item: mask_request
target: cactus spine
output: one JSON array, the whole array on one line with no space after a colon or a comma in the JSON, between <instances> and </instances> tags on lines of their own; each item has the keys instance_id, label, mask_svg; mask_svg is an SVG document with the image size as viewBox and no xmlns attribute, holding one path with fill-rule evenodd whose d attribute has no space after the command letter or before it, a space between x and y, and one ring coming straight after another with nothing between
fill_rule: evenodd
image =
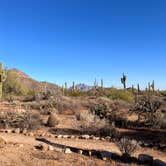
<instances>
[{"instance_id":1,"label":"cactus spine","mask_svg":"<svg viewBox=\"0 0 166 166\"><path fill-rule=\"evenodd\" d=\"M127 76L123 73L121 80L122 85L123 83L123 88L126 89L126 84Z\"/></svg>"}]
</instances>

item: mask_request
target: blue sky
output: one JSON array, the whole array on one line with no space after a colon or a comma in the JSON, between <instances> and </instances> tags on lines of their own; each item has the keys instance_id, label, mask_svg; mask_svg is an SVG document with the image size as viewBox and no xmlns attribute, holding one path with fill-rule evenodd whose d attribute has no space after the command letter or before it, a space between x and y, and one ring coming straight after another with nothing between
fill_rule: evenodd
<instances>
[{"instance_id":1,"label":"blue sky","mask_svg":"<svg viewBox=\"0 0 166 166\"><path fill-rule=\"evenodd\" d=\"M93 80L103 78L106 85L120 87L120 77L124 71L128 77L128 85L140 83L142 87L145 87L148 81L155 80L158 88L166 89L166 11L166 0L0 0L0 60L4 62L9 67L15 67L20 69L27 73L34 78L54 82L60 85L67 81L70 85L74 79L78 83L83 82L89 84L93 84Z\"/></svg>"}]
</instances>

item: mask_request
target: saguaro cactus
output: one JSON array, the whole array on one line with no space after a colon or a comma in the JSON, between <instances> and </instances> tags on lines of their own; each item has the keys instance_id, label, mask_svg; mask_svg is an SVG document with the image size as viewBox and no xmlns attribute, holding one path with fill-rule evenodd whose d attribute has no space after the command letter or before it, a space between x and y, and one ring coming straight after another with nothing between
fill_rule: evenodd
<instances>
[{"instance_id":1,"label":"saguaro cactus","mask_svg":"<svg viewBox=\"0 0 166 166\"><path fill-rule=\"evenodd\" d=\"M74 92L76 89L75 82L73 80L73 84L72 89Z\"/></svg>"},{"instance_id":2,"label":"saguaro cactus","mask_svg":"<svg viewBox=\"0 0 166 166\"><path fill-rule=\"evenodd\" d=\"M126 84L127 76L123 73L121 80L121 82L123 85L124 89L126 89Z\"/></svg>"},{"instance_id":3,"label":"saguaro cactus","mask_svg":"<svg viewBox=\"0 0 166 166\"><path fill-rule=\"evenodd\" d=\"M95 78L94 85L94 89L97 89L98 85L98 83L96 79Z\"/></svg>"},{"instance_id":4,"label":"saguaro cactus","mask_svg":"<svg viewBox=\"0 0 166 166\"><path fill-rule=\"evenodd\" d=\"M140 86L141 85L137 84L137 90L139 94L140 92Z\"/></svg>"},{"instance_id":5,"label":"saguaro cactus","mask_svg":"<svg viewBox=\"0 0 166 166\"><path fill-rule=\"evenodd\" d=\"M101 80L101 89L105 88L104 87L104 82L102 78Z\"/></svg>"},{"instance_id":6,"label":"saguaro cactus","mask_svg":"<svg viewBox=\"0 0 166 166\"><path fill-rule=\"evenodd\" d=\"M155 84L153 79L151 86L153 92L154 94L155 88Z\"/></svg>"},{"instance_id":7,"label":"saguaro cactus","mask_svg":"<svg viewBox=\"0 0 166 166\"><path fill-rule=\"evenodd\" d=\"M65 90L67 90L67 82L65 82Z\"/></svg>"},{"instance_id":8,"label":"saguaro cactus","mask_svg":"<svg viewBox=\"0 0 166 166\"><path fill-rule=\"evenodd\" d=\"M2 93L3 87L3 82L6 80L7 76L6 70L3 70L2 65L2 63L0 63L0 100L2 98L3 92Z\"/></svg>"}]
</instances>

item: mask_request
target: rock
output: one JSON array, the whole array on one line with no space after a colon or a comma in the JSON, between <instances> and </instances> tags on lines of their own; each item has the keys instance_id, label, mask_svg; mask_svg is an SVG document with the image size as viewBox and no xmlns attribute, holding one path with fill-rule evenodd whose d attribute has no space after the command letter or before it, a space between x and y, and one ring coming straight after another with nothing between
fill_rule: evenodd
<instances>
[{"instance_id":1,"label":"rock","mask_svg":"<svg viewBox=\"0 0 166 166\"><path fill-rule=\"evenodd\" d=\"M145 154L140 154L138 157L138 162L139 160L140 164L152 164L153 162L153 157L149 155Z\"/></svg>"},{"instance_id":2,"label":"rock","mask_svg":"<svg viewBox=\"0 0 166 166\"><path fill-rule=\"evenodd\" d=\"M105 141L105 138L100 138L100 140Z\"/></svg>"},{"instance_id":3,"label":"rock","mask_svg":"<svg viewBox=\"0 0 166 166\"><path fill-rule=\"evenodd\" d=\"M23 129L22 133L25 134L27 133L27 129Z\"/></svg>"},{"instance_id":4,"label":"rock","mask_svg":"<svg viewBox=\"0 0 166 166\"><path fill-rule=\"evenodd\" d=\"M105 139L109 141L111 140L111 137L109 136L108 135Z\"/></svg>"},{"instance_id":5,"label":"rock","mask_svg":"<svg viewBox=\"0 0 166 166\"><path fill-rule=\"evenodd\" d=\"M63 135L64 140L65 139L69 138L69 136L67 135Z\"/></svg>"},{"instance_id":6,"label":"rock","mask_svg":"<svg viewBox=\"0 0 166 166\"><path fill-rule=\"evenodd\" d=\"M71 137L71 139L75 139L76 138L73 134Z\"/></svg>"},{"instance_id":7,"label":"rock","mask_svg":"<svg viewBox=\"0 0 166 166\"><path fill-rule=\"evenodd\" d=\"M78 150L78 153L81 154L83 153L83 150L79 149L81 150Z\"/></svg>"},{"instance_id":8,"label":"rock","mask_svg":"<svg viewBox=\"0 0 166 166\"><path fill-rule=\"evenodd\" d=\"M35 135L31 132L30 131L29 136L33 137Z\"/></svg>"},{"instance_id":9,"label":"rock","mask_svg":"<svg viewBox=\"0 0 166 166\"><path fill-rule=\"evenodd\" d=\"M72 152L70 148L66 148L65 151L66 154L71 154Z\"/></svg>"},{"instance_id":10,"label":"rock","mask_svg":"<svg viewBox=\"0 0 166 166\"><path fill-rule=\"evenodd\" d=\"M62 138L62 135L58 135L57 138L60 138L58 139Z\"/></svg>"},{"instance_id":11,"label":"rock","mask_svg":"<svg viewBox=\"0 0 166 166\"><path fill-rule=\"evenodd\" d=\"M14 133L19 134L20 134L20 128L18 128L14 130Z\"/></svg>"},{"instance_id":12,"label":"rock","mask_svg":"<svg viewBox=\"0 0 166 166\"><path fill-rule=\"evenodd\" d=\"M20 144L19 147L21 148L25 145L22 144Z\"/></svg>"},{"instance_id":13,"label":"rock","mask_svg":"<svg viewBox=\"0 0 166 166\"><path fill-rule=\"evenodd\" d=\"M7 131L6 129L6 133L12 133L12 130L8 129Z\"/></svg>"},{"instance_id":14,"label":"rock","mask_svg":"<svg viewBox=\"0 0 166 166\"><path fill-rule=\"evenodd\" d=\"M100 137L94 137L94 140L100 140Z\"/></svg>"},{"instance_id":15,"label":"rock","mask_svg":"<svg viewBox=\"0 0 166 166\"><path fill-rule=\"evenodd\" d=\"M50 145L49 144L48 149L49 151L53 151L54 149L54 147Z\"/></svg>"},{"instance_id":16,"label":"rock","mask_svg":"<svg viewBox=\"0 0 166 166\"><path fill-rule=\"evenodd\" d=\"M153 166L166 166L166 163L158 159L157 159L153 161Z\"/></svg>"},{"instance_id":17,"label":"rock","mask_svg":"<svg viewBox=\"0 0 166 166\"><path fill-rule=\"evenodd\" d=\"M89 139L91 137L88 135L82 135L82 139Z\"/></svg>"}]
</instances>

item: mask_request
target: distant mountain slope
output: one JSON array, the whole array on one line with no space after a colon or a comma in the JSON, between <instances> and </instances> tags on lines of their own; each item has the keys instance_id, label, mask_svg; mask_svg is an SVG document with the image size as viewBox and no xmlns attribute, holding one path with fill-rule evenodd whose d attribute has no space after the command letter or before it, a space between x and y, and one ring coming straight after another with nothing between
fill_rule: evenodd
<instances>
[{"instance_id":1,"label":"distant mountain slope","mask_svg":"<svg viewBox=\"0 0 166 166\"><path fill-rule=\"evenodd\" d=\"M39 91L46 86L49 91L60 91L60 87L57 85L52 83L46 82L40 82L34 79L33 79L25 73L20 70L19 70L15 68L11 69L8 70L16 74L21 81L21 83L25 85L29 90L35 91Z\"/></svg>"}]
</instances>

